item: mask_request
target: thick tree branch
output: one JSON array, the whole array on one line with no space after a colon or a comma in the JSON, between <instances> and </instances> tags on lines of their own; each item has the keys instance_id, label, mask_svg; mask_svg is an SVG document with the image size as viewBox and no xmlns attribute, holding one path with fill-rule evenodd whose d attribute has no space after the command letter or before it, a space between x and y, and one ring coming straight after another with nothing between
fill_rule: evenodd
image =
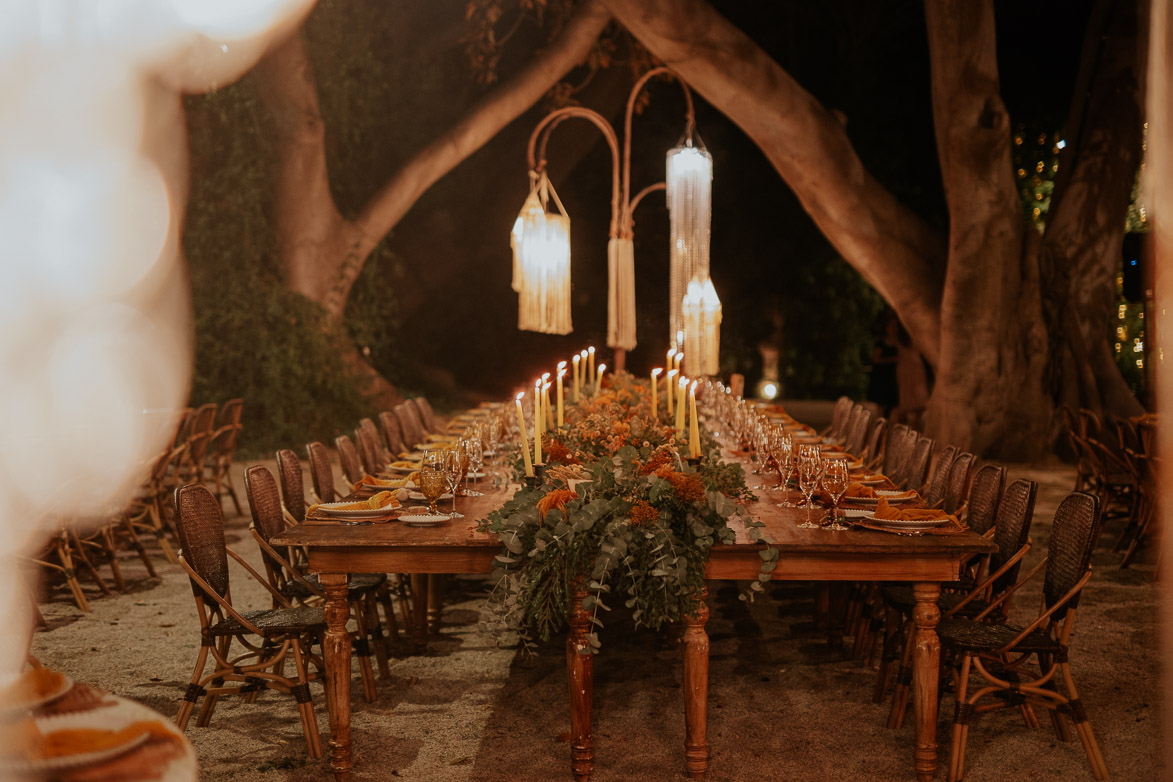
<instances>
[{"instance_id":1,"label":"thick tree branch","mask_svg":"<svg viewBox=\"0 0 1173 782\"><path fill-rule=\"evenodd\" d=\"M489 93L457 123L413 157L371 200L356 220L360 231L351 254L359 263L342 268L328 294L327 307L333 302L344 302L365 258L429 187L482 146L504 127L531 107L571 69L585 60L598 37L611 19L599 0L586 0L567 22L556 38L521 71L503 82Z\"/></svg>"},{"instance_id":2,"label":"thick tree branch","mask_svg":"<svg viewBox=\"0 0 1173 782\"><path fill-rule=\"evenodd\" d=\"M742 128L759 147L799 199L816 224L849 263L859 271L895 309L925 355L935 363L939 345L939 304L946 247L938 233L885 190L861 164L841 123L745 34L721 16L705 0L602 0L620 22L655 55L671 67L712 104Z\"/></svg>"}]
</instances>

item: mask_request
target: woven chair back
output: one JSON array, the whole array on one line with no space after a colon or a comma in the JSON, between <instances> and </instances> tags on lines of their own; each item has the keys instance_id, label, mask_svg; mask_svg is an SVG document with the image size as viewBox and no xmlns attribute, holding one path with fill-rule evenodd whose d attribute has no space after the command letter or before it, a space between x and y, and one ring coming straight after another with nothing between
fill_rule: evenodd
<instances>
[{"instance_id":1,"label":"woven chair back","mask_svg":"<svg viewBox=\"0 0 1173 782\"><path fill-rule=\"evenodd\" d=\"M949 476L949 472L957 452L955 446L946 446L938 455L925 496L925 501L931 507L944 500Z\"/></svg>"},{"instance_id":2,"label":"woven chair back","mask_svg":"<svg viewBox=\"0 0 1173 782\"><path fill-rule=\"evenodd\" d=\"M283 502L286 509L297 522L305 521L306 501L305 503L303 476L299 458L292 449L281 449L276 453Z\"/></svg>"},{"instance_id":3,"label":"woven chair back","mask_svg":"<svg viewBox=\"0 0 1173 782\"><path fill-rule=\"evenodd\" d=\"M203 465L208 444L212 434L215 423L217 406L213 402L200 406L195 413L191 427L188 434L189 450L189 458L194 465Z\"/></svg>"},{"instance_id":4,"label":"woven chair back","mask_svg":"<svg viewBox=\"0 0 1173 782\"><path fill-rule=\"evenodd\" d=\"M254 465L245 472L246 493L252 516L254 528L264 541L269 542L272 537L286 528L282 511L282 502L278 492L277 482L270 471L262 465ZM261 553L267 570L271 575L280 574L283 566L267 551L261 546Z\"/></svg>"},{"instance_id":5,"label":"woven chair back","mask_svg":"<svg viewBox=\"0 0 1173 782\"><path fill-rule=\"evenodd\" d=\"M954 459L949 472L949 476L944 498L944 508L948 514L956 513L964 502L968 491L973 469L976 459L974 454L967 452L960 452Z\"/></svg>"},{"instance_id":6,"label":"woven chair back","mask_svg":"<svg viewBox=\"0 0 1173 782\"><path fill-rule=\"evenodd\" d=\"M988 531L995 521L1004 487L1006 472L1005 468L996 464L990 463L984 465L976 471L971 486L966 520L969 527L980 535Z\"/></svg>"},{"instance_id":7,"label":"woven chair back","mask_svg":"<svg viewBox=\"0 0 1173 782\"><path fill-rule=\"evenodd\" d=\"M909 440L908 435L910 428L904 424L895 424L890 431L885 449L885 453L882 468L882 472L889 477L898 478L900 472L903 468L903 463L907 456Z\"/></svg>"},{"instance_id":8,"label":"woven chair back","mask_svg":"<svg viewBox=\"0 0 1173 782\"><path fill-rule=\"evenodd\" d=\"M357 484L365 475L360 462L358 453L353 442L348 435L339 435L334 441L338 452L343 473L349 482Z\"/></svg>"},{"instance_id":9,"label":"woven chair back","mask_svg":"<svg viewBox=\"0 0 1173 782\"><path fill-rule=\"evenodd\" d=\"M322 443L314 441L306 445L312 485L314 492L321 502L334 502L337 498L334 481L334 476L328 450Z\"/></svg>"},{"instance_id":10,"label":"woven chair back","mask_svg":"<svg viewBox=\"0 0 1173 782\"><path fill-rule=\"evenodd\" d=\"M909 455L905 467L905 484L909 489L920 490L926 480L930 459L934 446L934 440L920 435Z\"/></svg>"},{"instance_id":11,"label":"woven chair back","mask_svg":"<svg viewBox=\"0 0 1173 782\"><path fill-rule=\"evenodd\" d=\"M1128 419L1117 419L1114 423L1116 429L1118 442L1122 449L1129 449L1136 453L1143 453L1143 449L1135 423Z\"/></svg>"},{"instance_id":12,"label":"woven chair back","mask_svg":"<svg viewBox=\"0 0 1173 782\"><path fill-rule=\"evenodd\" d=\"M854 456L858 457L862 455L870 428L873 415L871 411L861 407L860 412L855 421L846 441L846 450Z\"/></svg>"},{"instance_id":13,"label":"woven chair back","mask_svg":"<svg viewBox=\"0 0 1173 782\"><path fill-rule=\"evenodd\" d=\"M1048 609L1066 595L1086 572L1088 568L1100 518L1100 499L1095 495L1084 492L1073 492L1065 498L1056 511L1052 527L1043 587L1044 603ZM1056 623L1063 618L1067 610L1077 607L1077 595L1069 602L1060 608L1051 616Z\"/></svg>"},{"instance_id":14,"label":"woven chair back","mask_svg":"<svg viewBox=\"0 0 1173 782\"><path fill-rule=\"evenodd\" d=\"M367 429L360 426L354 430L355 444L365 474L375 475L380 471L381 463L378 454L378 445L377 436Z\"/></svg>"},{"instance_id":15,"label":"woven chair back","mask_svg":"<svg viewBox=\"0 0 1173 782\"><path fill-rule=\"evenodd\" d=\"M424 436L421 422L420 424L418 409L411 403L406 401L394 407L394 412L400 423L405 442L410 449L424 441Z\"/></svg>"},{"instance_id":16,"label":"woven chair back","mask_svg":"<svg viewBox=\"0 0 1173 782\"><path fill-rule=\"evenodd\" d=\"M837 401L832 413L832 423L830 431L831 437L837 440L842 440L845 436L847 431L848 419L853 408L854 404L850 398L846 396L841 396Z\"/></svg>"},{"instance_id":17,"label":"woven chair back","mask_svg":"<svg viewBox=\"0 0 1173 782\"><path fill-rule=\"evenodd\" d=\"M868 443L865 458L870 461L876 459L884 448L884 438L887 431L887 420L883 417L879 417L875 421L868 439Z\"/></svg>"},{"instance_id":18,"label":"woven chair back","mask_svg":"<svg viewBox=\"0 0 1173 782\"><path fill-rule=\"evenodd\" d=\"M192 569L221 597L227 597L229 589L229 575L222 512L218 499L206 488L197 484L190 484L176 489L173 496L176 526L182 555ZM192 580L193 592L198 596L204 591Z\"/></svg>"},{"instance_id":19,"label":"woven chair back","mask_svg":"<svg viewBox=\"0 0 1173 782\"><path fill-rule=\"evenodd\" d=\"M408 450L404 442L399 422L395 415L392 411L384 411L379 414L379 421L385 441L393 457Z\"/></svg>"},{"instance_id":20,"label":"woven chair back","mask_svg":"<svg viewBox=\"0 0 1173 782\"><path fill-rule=\"evenodd\" d=\"M1080 433L1084 439L1091 439L1102 440L1102 425L1098 416L1093 411L1086 409L1079 409L1080 429Z\"/></svg>"},{"instance_id":21,"label":"woven chair back","mask_svg":"<svg viewBox=\"0 0 1173 782\"><path fill-rule=\"evenodd\" d=\"M223 429L229 427L223 436L217 441L216 454L220 456L228 456L234 453L238 433L242 427L241 423L243 408L243 401L239 397L227 401L222 405L217 424L217 429Z\"/></svg>"},{"instance_id":22,"label":"woven chair back","mask_svg":"<svg viewBox=\"0 0 1173 782\"><path fill-rule=\"evenodd\" d=\"M993 573L1002 567L1026 542L1032 524L1038 484L1034 481L1020 479L1012 482L1006 489L1000 501L995 524L994 541L998 548L990 557L988 572ZM1016 582L1021 563L1021 559L993 584L994 594L998 594Z\"/></svg>"},{"instance_id":23,"label":"woven chair back","mask_svg":"<svg viewBox=\"0 0 1173 782\"><path fill-rule=\"evenodd\" d=\"M836 438L845 444L849 441L856 429L857 423L864 410L861 405L855 403L850 410L846 418L841 432Z\"/></svg>"},{"instance_id":24,"label":"woven chair back","mask_svg":"<svg viewBox=\"0 0 1173 782\"><path fill-rule=\"evenodd\" d=\"M424 428L428 433L433 433L437 432L434 410L425 396L419 396L411 400L417 408Z\"/></svg>"}]
</instances>

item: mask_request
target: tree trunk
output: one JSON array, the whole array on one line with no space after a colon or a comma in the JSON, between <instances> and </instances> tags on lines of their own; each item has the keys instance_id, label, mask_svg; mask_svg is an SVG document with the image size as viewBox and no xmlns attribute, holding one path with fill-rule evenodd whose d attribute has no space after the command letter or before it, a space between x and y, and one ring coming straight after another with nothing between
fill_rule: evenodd
<instances>
[{"instance_id":1,"label":"tree trunk","mask_svg":"<svg viewBox=\"0 0 1173 782\"><path fill-rule=\"evenodd\" d=\"M1057 181L1043 241L1042 270L1048 293L1045 309L1054 353L1050 376L1053 392L1060 404L1091 409L1101 415L1128 416L1140 414L1141 406L1120 375L1109 342L1110 326L1115 320L1115 282L1128 207L1142 143L1141 99L1144 93L1144 67L1147 50L1146 20L1138 19L1137 4L1101 2L1093 15L1084 56L1087 73L1080 76L1087 95L1077 95L1059 171L1065 175Z\"/></svg>"},{"instance_id":2,"label":"tree trunk","mask_svg":"<svg viewBox=\"0 0 1173 782\"><path fill-rule=\"evenodd\" d=\"M1025 240L1019 197L1013 177L1009 117L1000 98L993 3L968 0L926 0L934 120L942 175L950 217L949 258L941 304L941 349L936 381L926 420L926 431L938 439L970 451L1007 456L1036 456L1048 447L1051 403L1043 382L1047 348L1036 254Z\"/></svg>"},{"instance_id":3,"label":"tree trunk","mask_svg":"<svg viewBox=\"0 0 1173 782\"><path fill-rule=\"evenodd\" d=\"M825 236L895 309L921 351L935 364L939 353L939 307L946 255L945 242L934 229L885 190L863 167L841 123L755 43L702 0L602 0L612 13L645 47L671 67L711 103L745 131L788 184Z\"/></svg>"}]
</instances>

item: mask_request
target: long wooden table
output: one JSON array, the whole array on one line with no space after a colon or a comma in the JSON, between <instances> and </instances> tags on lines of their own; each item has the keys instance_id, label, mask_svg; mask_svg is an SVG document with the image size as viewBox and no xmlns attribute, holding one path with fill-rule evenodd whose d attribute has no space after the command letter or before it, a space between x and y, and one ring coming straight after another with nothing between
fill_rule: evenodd
<instances>
[{"instance_id":1,"label":"long wooden table","mask_svg":"<svg viewBox=\"0 0 1173 782\"><path fill-rule=\"evenodd\" d=\"M974 555L993 551L993 543L972 533L954 536L905 536L865 530L839 531L798 528L805 511L779 507L765 498L747 506L751 516L765 524L762 535L779 549L780 557L771 577L776 580L913 582L916 599L913 666L916 725L915 772L921 782L933 779L938 767L936 738L939 643L935 630L940 614L936 603L941 583L956 579L964 562ZM347 782L351 766L350 710L351 638L345 627L348 618L347 585L351 573L390 572L421 574L465 574L490 572L500 545L495 536L476 531L476 522L510 498L513 488L487 489L484 496L464 499L457 506L466 517L435 528L412 528L398 522L360 526L308 522L293 527L271 540L274 545L304 546L308 551L310 569L318 574L326 596L325 614L327 623L324 651L331 726L331 765L336 782ZM686 621L683 635L687 770L691 778L703 778L709 766L709 746L706 738L709 643L705 627L709 611L704 603L696 616ZM571 702L571 765L575 779L582 782L594 771L591 720L593 654L586 653L589 618L580 605L585 593L577 593L566 643ZM740 533L737 544L714 546L707 570L707 579L754 580L760 572L762 547ZM414 604L419 627L427 604L420 594Z\"/></svg>"}]
</instances>

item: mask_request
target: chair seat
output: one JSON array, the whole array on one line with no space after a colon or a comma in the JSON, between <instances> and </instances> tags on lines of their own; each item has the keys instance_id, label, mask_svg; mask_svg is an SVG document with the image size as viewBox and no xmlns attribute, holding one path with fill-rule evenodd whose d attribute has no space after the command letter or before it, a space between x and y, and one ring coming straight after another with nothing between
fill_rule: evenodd
<instances>
[{"instance_id":1,"label":"chair seat","mask_svg":"<svg viewBox=\"0 0 1173 782\"><path fill-rule=\"evenodd\" d=\"M348 587L348 599L352 601L366 595L382 586L387 580L386 574L363 573L351 575ZM280 591L286 597L306 598L316 593L299 581L288 581ZM310 574L303 577L319 591L324 591L317 574Z\"/></svg>"},{"instance_id":2,"label":"chair seat","mask_svg":"<svg viewBox=\"0 0 1173 782\"><path fill-rule=\"evenodd\" d=\"M936 629L941 643L964 651L973 652L993 651L1006 645L1021 633L1022 628L1009 625L995 625L962 618L949 618L941 621ZM1066 648L1051 637L1043 628L1034 630L1013 648L1018 653L1062 654Z\"/></svg>"},{"instance_id":3,"label":"chair seat","mask_svg":"<svg viewBox=\"0 0 1173 782\"><path fill-rule=\"evenodd\" d=\"M244 618L260 629L266 637L310 632L326 628L322 607L298 607L287 609L276 609L245 611L240 613ZM235 618L230 616L210 627L209 630L212 636L224 636L244 634L251 632Z\"/></svg>"},{"instance_id":4,"label":"chair seat","mask_svg":"<svg viewBox=\"0 0 1173 782\"><path fill-rule=\"evenodd\" d=\"M897 584L884 586L882 592L884 600L888 605L906 615L910 615L916 603L912 585ZM937 601L937 605L943 613L953 609L966 597L971 586L962 582L954 582L941 585L943 589L964 590L967 591L942 591ZM961 615L976 615L987 608L989 603L980 599L974 599L962 609Z\"/></svg>"}]
</instances>

